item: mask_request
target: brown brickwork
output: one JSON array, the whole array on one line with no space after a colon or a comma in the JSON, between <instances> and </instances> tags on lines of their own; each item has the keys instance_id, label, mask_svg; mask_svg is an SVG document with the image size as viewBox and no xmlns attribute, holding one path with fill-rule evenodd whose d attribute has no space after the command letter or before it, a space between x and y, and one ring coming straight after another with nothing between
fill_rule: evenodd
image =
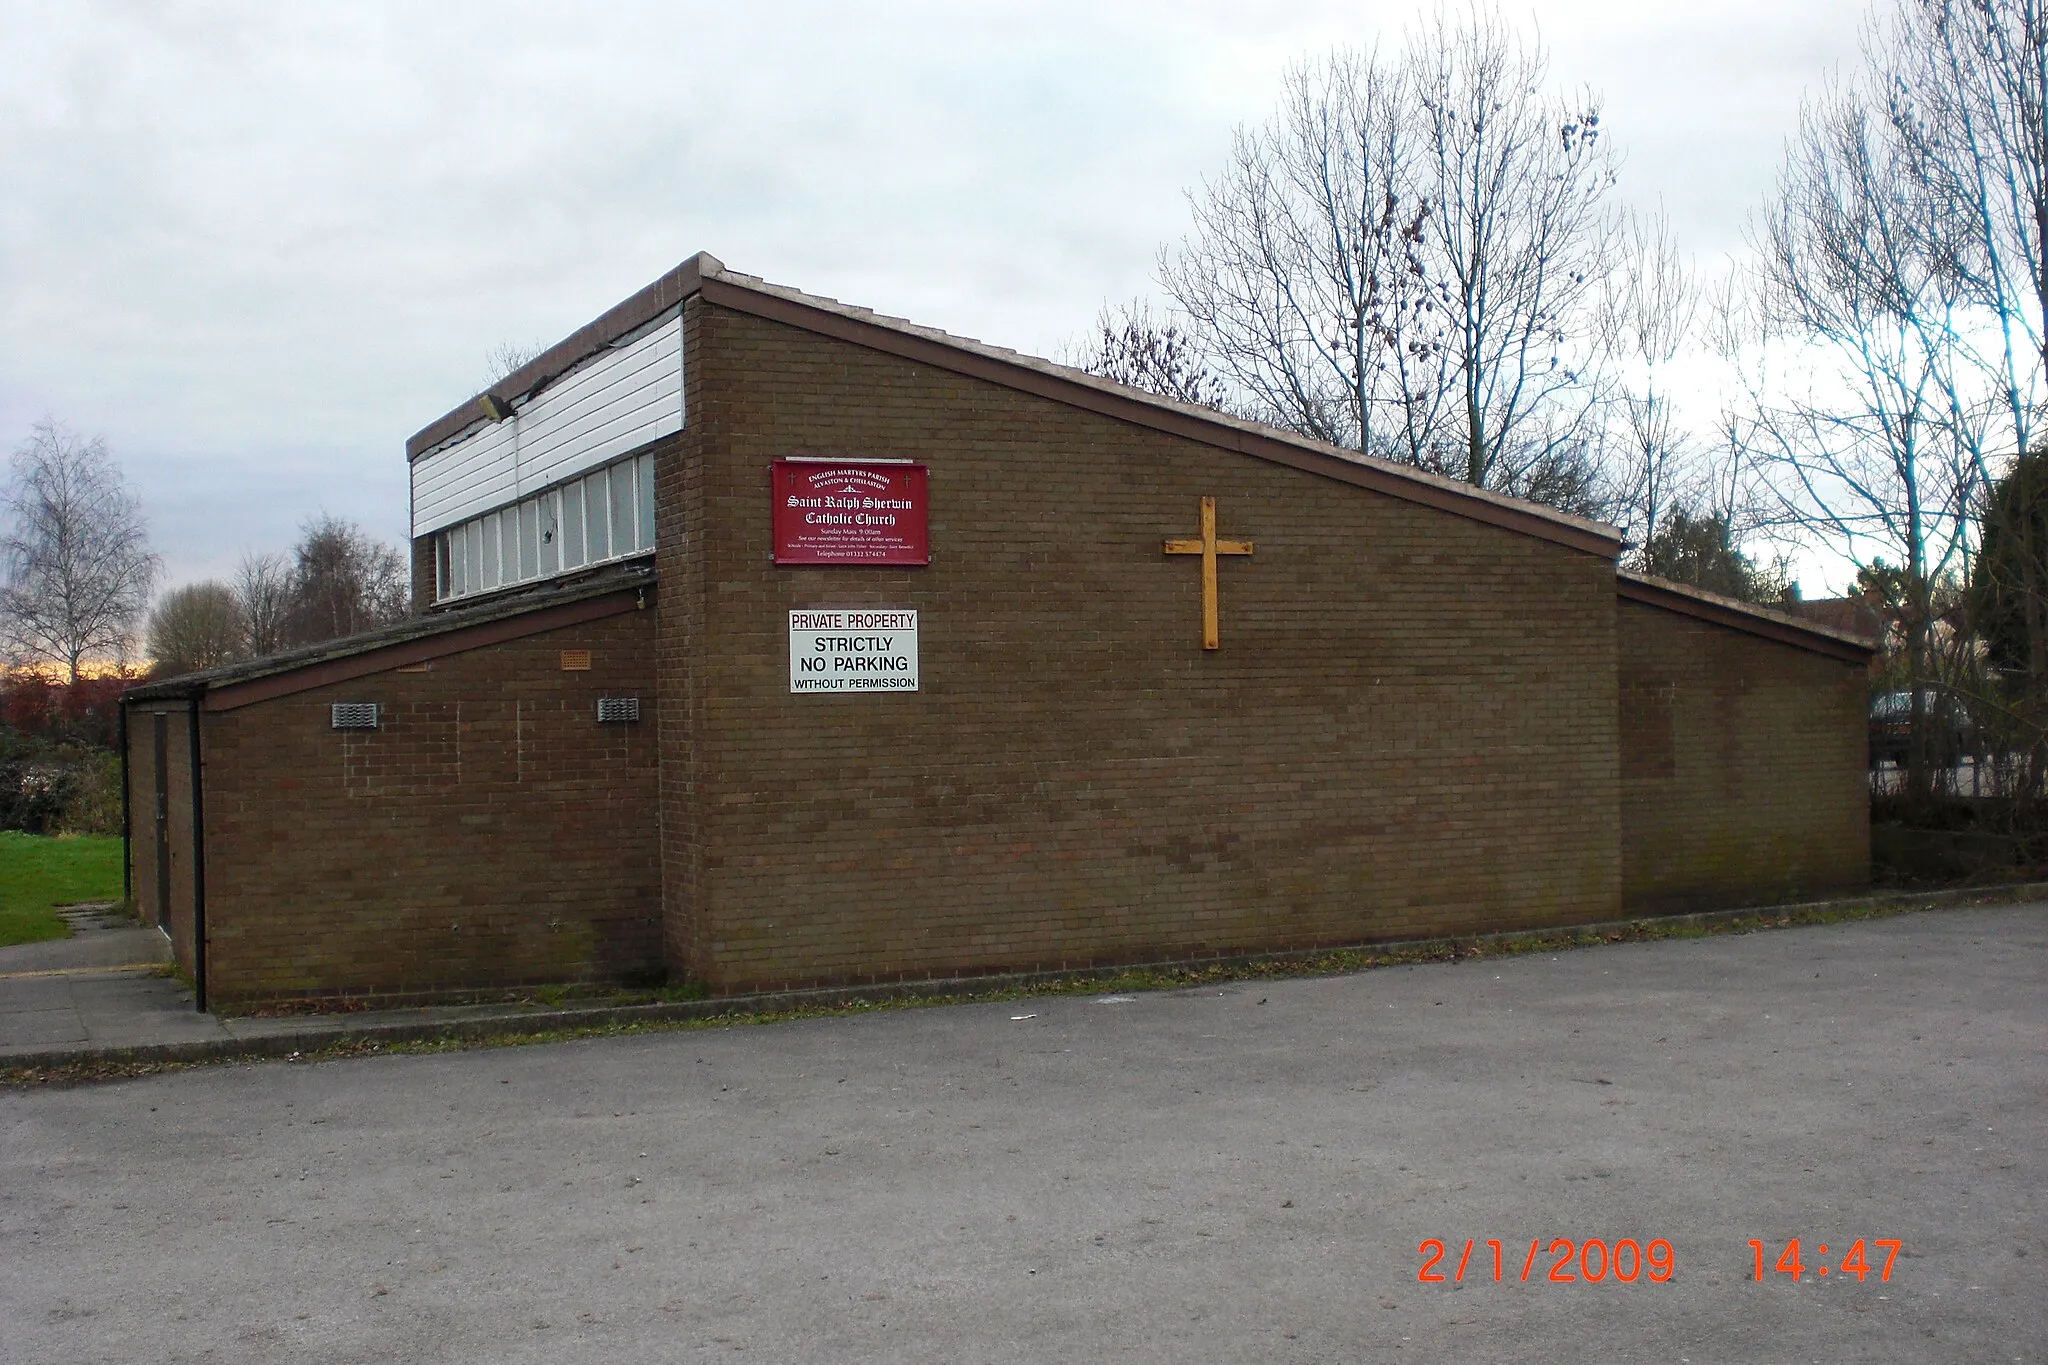
<instances>
[{"instance_id":1,"label":"brown brickwork","mask_svg":"<svg viewBox=\"0 0 2048 1365\"><path fill-rule=\"evenodd\" d=\"M701 762L709 713L700 658L709 656L714 644L707 636L708 549L713 539L702 532L706 515L706 445L724 431L724 407L711 402L703 380L703 305L694 297L684 303L684 411L690 415L682 435L658 449L656 460L656 578L663 586L656 648L659 700L661 845L665 960L673 980L704 979L709 959L708 917L696 911L703 898L707 856Z\"/></svg>"},{"instance_id":2,"label":"brown brickwork","mask_svg":"<svg viewBox=\"0 0 2048 1365\"><path fill-rule=\"evenodd\" d=\"M134 882L147 914L155 893L153 709L167 709L172 905L191 961L191 826L182 696L202 699L209 983L225 1004L342 994L424 997L555 982L696 979L719 991L1162 960L1563 924L1830 890L1866 879L1861 648L1855 641L1617 573L1608 529L1198 413L735 276L699 256L523 370L537 384L682 299L686 429L656 445L657 594L635 567L470 604L352 645L151 686L129 703ZM770 562L769 464L797 455L914 459L930 466L932 564L917 568L790 568ZM866 606L919 612L919 693L790 694L788 612ZM1221 649L1202 649L1199 561L1162 554L1162 541L1196 534L1202 498L1217 499L1219 534L1257 547L1221 564ZM330 730L331 701L378 701L385 722L372 734ZM640 725L598 728L593 704L602 694L641 696ZM475 420L465 406L412 439L414 455ZM415 603L433 597L432 540L414 543ZM590 672L563 671L562 650L589 650Z\"/></svg>"},{"instance_id":3,"label":"brown brickwork","mask_svg":"<svg viewBox=\"0 0 2048 1365\"><path fill-rule=\"evenodd\" d=\"M1862 886L1868 882L1868 793L1865 763L1867 683L1862 665L1636 601L1621 600L1618 621L1621 680L1623 898L1629 912L1669 912L1779 901Z\"/></svg>"},{"instance_id":4,"label":"brown brickwork","mask_svg":"<svg viewBox=\"0 0 2048 1365\"><path fill-rule=\"evenodd\" d=\"M433 533L414 538L411 544L411 609L416 614L427 610L434 605L438 586L438 573L436 537Z\"/></svg>"},{"instance_id":5,"label":"brown brickwork","mask_svg":"<svg viewBox=\"0 0 2048 1365\"><path fill-rule=\"evenodd\" d=\"M651 604L594 620L203 716L207 865L208 974L213 1002L226 1005L336 994L418 997L548 982L617 982L659 975L661 964L652 634L656 612ZM357 732L330 729L329 706L335 701L375 701L382 709L378 730ZM641 697L641 723L598 726L594 703L607 694ZM589 650L589 671L563 671L562 650ZM130 712L142 751L148 706ZM137 856L138 885L151 884L154 863Z\"/></svg>"},{"instance_id":6,"label":"brown brickwork","mask_svg":"<svg viewBox=\"0 0 2048 1365\"><path fill-rule=\"evenodd\" d=\"M665 479L662 527L665 809L671 963L726 989L1181 956L1600 919L1620 909L1613 568L1610 560L700 301L692 307L686 352L691 436ZM781 569L769 563L768 462L796 454L915 458L931 465L933 564L921 569ZM867 605L919 610L922 689L918 694L789 694L787 611ZM1257 555L1222 564L1222 650L1201 650L1199 564L1161 554L1162 538L1194 534L1202 496L1217 497L1222 535L1255 540Z\"/></svg>"},{"instance_id":7,"label":"brown brickwork","mask_svg":"<svg viewBox=\"0 0 2048 1365\"><path fill-rule=\"evenodd\" d=\"M192 824L189 703L171 700L131 706L129 713L130 883L139 917L147 925L166 925L180 962L189 967L193 959L194 851ZM163 735L164 775L160 801L156 762L158 726ZM168 890L168 916L164 912L164 890ZM160 849L165 860L160 878Z\"/></svg>"}]
</instances>

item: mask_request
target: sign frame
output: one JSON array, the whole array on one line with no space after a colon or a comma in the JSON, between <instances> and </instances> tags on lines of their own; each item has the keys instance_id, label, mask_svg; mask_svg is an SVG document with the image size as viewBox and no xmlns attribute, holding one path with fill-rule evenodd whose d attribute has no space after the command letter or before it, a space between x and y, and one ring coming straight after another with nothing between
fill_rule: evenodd
<instances>
[{"instance_id":1,"label":"sign frame","mask_svg":"<svg viewBox=\"0 0 2048 1365\"><path fill-rule=\"evenodd\" d=\"M770 467L772 560L777 565L822 567L923 566L931 563L929 517L929 466L913 460L795 456L773 459Z\"/></svg>"},{"instance_id":2,"label":"sign frame","mask_svg":"<svg viewBox=\"0 0 2048 1365\"><path fill-rule=\"evenodd\" d=\"M793 609L788 612L790 632L790 694L835 693L918 692L920 687L917 609L859 607Z\"/></svg>"}]
</instances>

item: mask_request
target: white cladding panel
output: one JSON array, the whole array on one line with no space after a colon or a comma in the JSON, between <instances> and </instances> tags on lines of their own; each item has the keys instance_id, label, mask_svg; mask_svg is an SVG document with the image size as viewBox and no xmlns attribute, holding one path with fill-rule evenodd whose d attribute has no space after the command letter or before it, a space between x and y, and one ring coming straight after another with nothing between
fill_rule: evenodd
<instances>
[{"instance_id":1,"label":"white cladding panel","mask_svg":"<svg viewBox=\"0 0 2048 1365\"><path fill-rule=\"evenodd\" d=\"M659 437L683 429L682 328L679 314L630 342L598 354L518 406L512 419L484 426L412 463L414 535L422 535L454 524L595 467Z\"/></svg>"},{"instance_id":2,"label":"white cladding panel","mask_svg":"<svg viewBox=\"0 0 2048 1365\"><path fill-rule=\"evenodd\" d=\"M517 430L515 420L485 425L452 445L423 456L412 464L415 535L420 535L464 519L479 512L516 499Z\"/></svg>"}]
</instances>

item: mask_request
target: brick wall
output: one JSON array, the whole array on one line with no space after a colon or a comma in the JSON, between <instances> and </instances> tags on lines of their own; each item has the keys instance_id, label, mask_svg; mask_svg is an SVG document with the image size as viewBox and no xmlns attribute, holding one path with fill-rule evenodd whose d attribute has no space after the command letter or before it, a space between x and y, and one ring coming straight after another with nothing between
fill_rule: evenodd
<instances>
[{"instance_id":1,"label":"brick wall","mask_svg":"<svg viewBox=\"0 0 2048 1365\"><path fill-rule=\"evenodd\" d=\"M414 614L423 613L435 603L438 586L438 571L436 541L438 532L413 538L410 548L411 609Z\"/></svg>"},{"instance_id":2,"label":"brick wall","mask_svg":"<svg viewBox=\"0 0 2048 1365\"><path fill-rule=\"evenodd\" d=\"M421 995L549 982L629 980L661 970L652 608L617 615L204 716L210 977L214 1000L224 1004L334 994ZM328 707L335 701L375 701L382 709L380 728L366 733L331 730ZM595 701L604 694L641 696L644 720L636 725L596 725ZM563 650L589 650L590 671L563 671Z\"/></svg>"},{"instance_id":3,"label":"brick wall","mask_svg":"<svg viewBox=\"0 0 2048 1365\"><path fill-rule=\"evenodd\" d=\"M659 704L661 843L665 959L673 979L704 979L710 975L709 916L700 912L706 856L702 759L709 710L701 658L709 657L716 645L707 635L708 548L712 539L704 533L708 463L704 451L725 438L727 408L714 402L703 381L700 355L706 309L694 298L684 303L684 409L689 415L684 431L656 456L656 578L662 586L657 653Z\"/></svg>"},{"instance_id":4,"label":"brick wall","mask_svg":"<svg viewBox=\"0 0 2048 1365\"><path fill-rule=\"evenodd\" d=\"M189 972L193 959L194 852L191 819L189 704L179 701L128 704L130 830L129 835L130 883L139 918L147 925L166 923L179 963ZM161 807L157 780L156 727L163 726L164 777ZM168 917L162 911L168 889ZM159 879L160 855L165 875Z\"/></svg>"},{"instance_id":5,"label":"brick wall","mask_svg":"<svg viewBox=\"0 0 2048 1365\"><path fill-rule=\"evenodd\" d=\"M1867 685L1863 667L1643 603L1623 599L1618 607L1621 682L1623 898L1631 912L1676 911L1769 902L1863 886L1868 881L1868 796L1865 764Z\"/></svg>"},{"instance_id":6,"label":"brick wall","mask_svg":"<svg viewBox=\"0 0 2048 1365\"><path fill-rule=\"evenodd\" d=\"M737 312L693 303L687 331L690 433L662 483L664 827L671 960L720 989L1168 957L1593 920L1617 913L1620 889L1614 579L1608 560ZM792 454L917 458L931 465L933 565L919 569L780 569L769 563L768 461ZM790 695L787 682L787 611L856 605L919 610L922 689L918 694ZM1222 562L1222 650L1200 649L1200 562L1161 554L1161 538L1195 534L1201 496L1218 498L1220 535L1256 540L1256 557Z\"/></svg>"},{"instance_id":7,"label":"brick wall","mask_svg":"<svg viewBox=\"0 0 2048 1365\"><path fill-rule=\"evenodd\" d=\"M569 981L623 981L666 970L727 990L1177 958L1538 926L1817 892L1862 883L1868 871L1860 668L1617 594L1609 559L694 299L684 311L689 428L657 448L659 593L642 609L205 714L210 982L228 1006L344 993L401 998ZM768 463L785 455L914 458L931 466L933 564L922 569L779 568L770 563ZM789 694L787 612L862 605L919 611L922 689L918 694ZM131 706L134 887L147 917L156 914L154 710L167 711L172 918L182 960L191 962L190 783L181 703ZM1161 554L1161 539L1196 534L1201 497L1217 498L1221 535L1255 540L1257 555L1222 562L1222 650L1200 648L1200 562ZM384 724L370 734L332 731L330 702L378 701ZM596 698L642 696L640 726L597 727ZM431 595L430 539L415 543L416 584ZM590 650L590 672L563 671L561 650Z\"/></svg>"}]
</instances>

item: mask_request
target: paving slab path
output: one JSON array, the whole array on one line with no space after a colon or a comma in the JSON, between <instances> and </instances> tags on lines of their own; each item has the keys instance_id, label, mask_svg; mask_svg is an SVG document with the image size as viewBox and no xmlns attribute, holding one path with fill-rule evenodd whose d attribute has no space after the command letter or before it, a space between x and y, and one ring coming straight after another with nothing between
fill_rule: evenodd
<instances>
[{"instance_id":1,"label":"paving slab path","mask_svg":"<svg viewBox=\"0 0 2048 1365\"><path fill-rule=\"evenodd\" d=\"M190 991L156 970L170 958L170 944L161 932L115 914L111 906L91 904L62 911L74 931L69 938L0 947L0 1067L14 1056L80 1051L140 1043L218 1037L223 1033L218 1022L195 1011Z\"/></svg>"},{"instance_id":2,"label":"paving slab path","mask_svg":"<svg viewBox=\"0 0 2048 1365\"><path fill-rule=\"evenodd\" d=\"M275 1054L355 1037L415 1038L458 1028L488 1033L507 1026L535 1027L536 1021L603 1018L604 1006L586 1004L564 1010L513 1002L268 1016L224 1016L198 1011L192 987L161 969L171 961L170 943L161 932L113 914L110 907L87 906L64 912L75 932L68 938L0 948L0 1073L11 1067L57 1067L72 1063L131 1060L200 1060L210 1057Z\"/></svg>"},{"instance_id":3,"label":"paving slab path","mask_svg":"<svg viewBox=\"0 0 2048 1365\"><path fill-rule=\"evenodd\" d=\"M1555 1361L2043 1361L2048 1345L2048 905L1945 910L1856 923L1120 997L1062 996L454 1053L212 1067L104 1085L0 1091L0 1357L10 1361ZM1613 1260L1623 1241L1670 1244L1676 1272L1619 1282ZM1429 1241L1444 1242L1443 1282L1419 1281ZM1770 1268L1797 1236L1805 1269L1798 1279ZM1873 1272L1842 1271L1859 1238Z\"/></svg>"}]
</instances>

